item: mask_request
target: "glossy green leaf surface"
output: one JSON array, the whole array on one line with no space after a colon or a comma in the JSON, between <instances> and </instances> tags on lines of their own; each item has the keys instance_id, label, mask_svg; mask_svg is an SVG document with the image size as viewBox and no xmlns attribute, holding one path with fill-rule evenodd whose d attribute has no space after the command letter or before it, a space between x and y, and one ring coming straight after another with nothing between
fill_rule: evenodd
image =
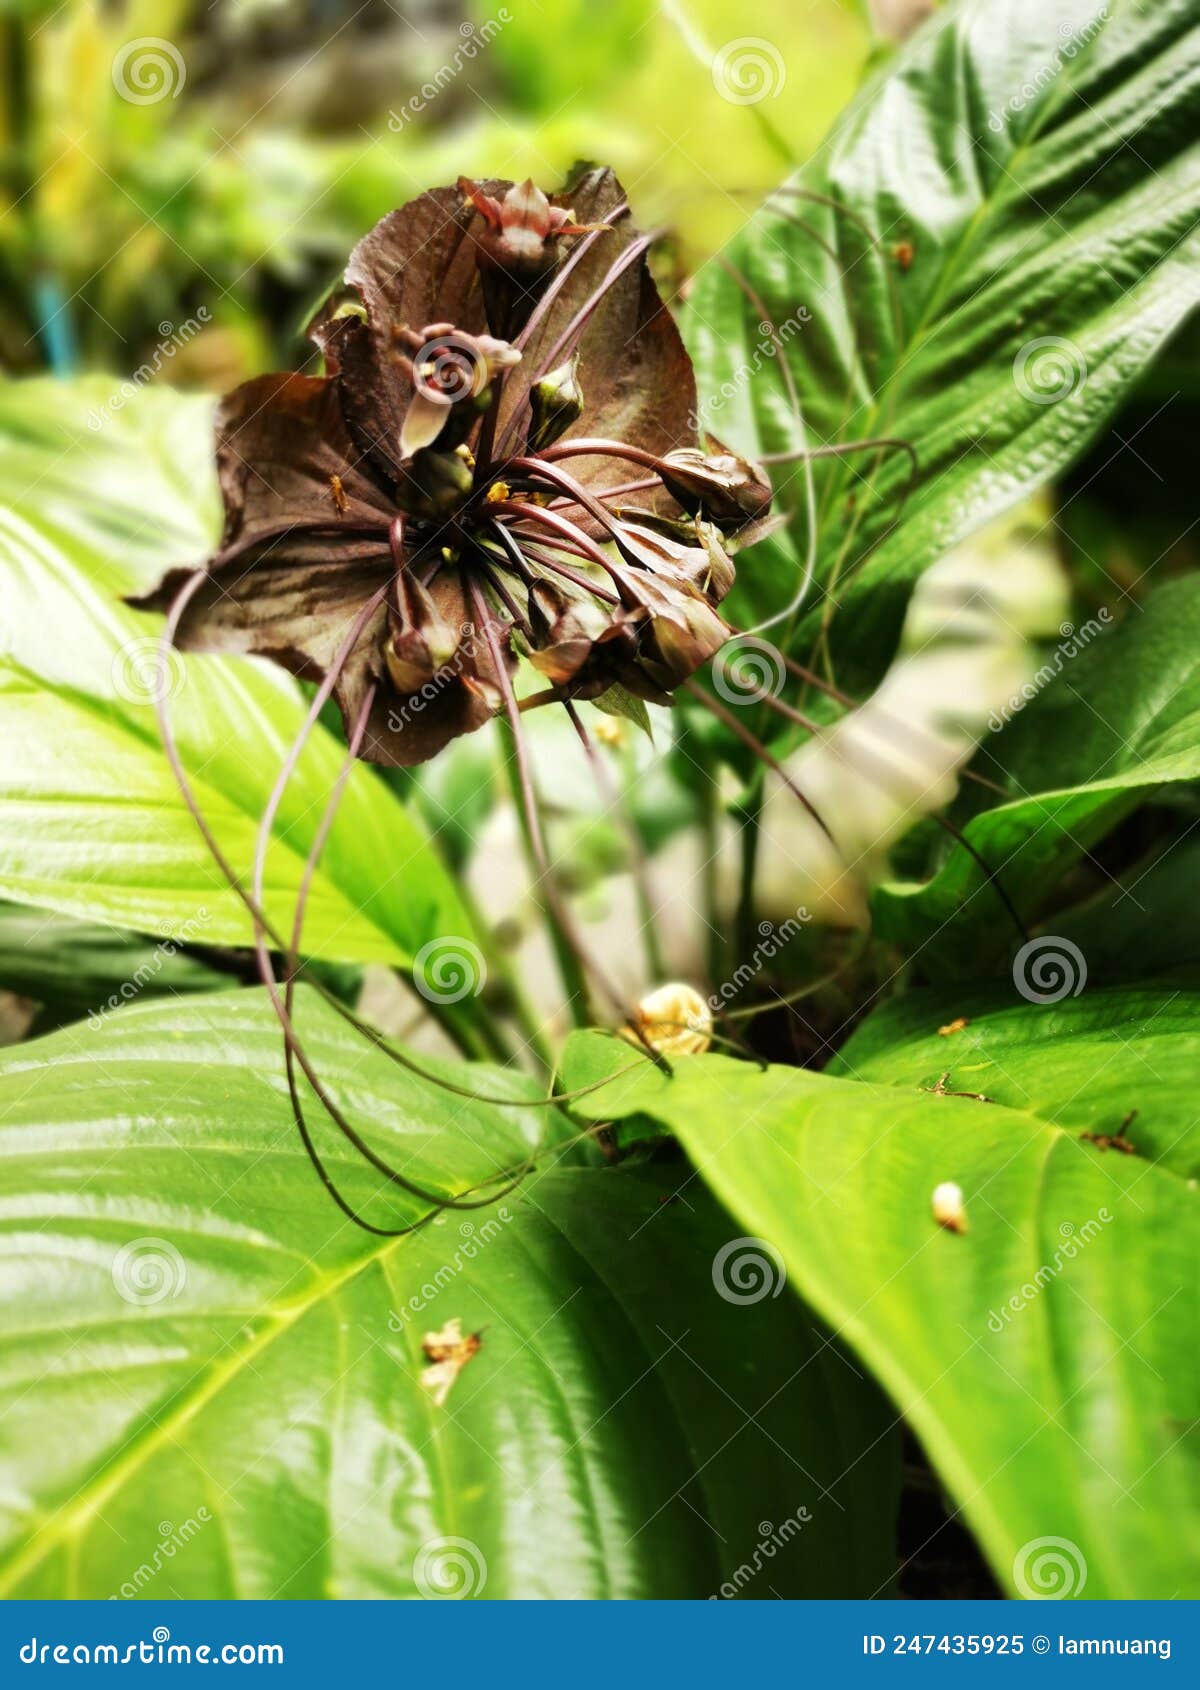
<instances>
[{"instance_id":1,"label":"glossy green leaf surface","mask_svg":"<svg viewBox=\"0 0 1200 1690\"><path fill-rule=\"evenodd\" d=\"M0 774L0 895L82 917L169 935L198 922L189 937L210 944L249 944L250 921L235 895L225 887L175 786L162 746L154 702L160 690L199 800L229 858L248 884L258 823L281 764L304 719L305 705L297 685L275 668L255 661L172 655L162 670L156 652L163 619L126 609L121 596L151 583L167 565L202 559L213 538L215 516L209 406L159 390L136 392L114 412L108 383L86 381L70 385L37 381L0 387L0 570L4 578L5 644L0 673L8 750ZM331 960L406 962L432 937L473 931L454 885L418 822L365 765L353 770L311 890L304 949ZM280 804L267 861L266 902L279 927L288 933L304 863L344 756L334 736L317 726Z\"/></svg>"},{"instance_id":2,"label":"glossy green leaf surface","mask_svg":"<svg viewBox=\"0 0 1200 1690\"><path fill-rule=\"evenodd\" d=\"M560 1115L456 1099L394 1067L303 993L299 1018L325 1081L376 1147L431 1190L452 1195L519 1162L546 1137L544 1160L520 1189L470 1213L448 1212L413 1235L389 1240L353 1228L328 1201L300 1147L285 1094L277 1030L259 995L245 992L125 1009L96 1033L72 1027L9 1054L0 1069L0 1384L4 1421L0 1580L6 1595L193 1597L595 1596L868 1595L889 1586L897 1469L892 1418L881 1398L792 1298L768 1294L732 1301L718 1293L713 1264L739 1228L701 1189L674 1203L667 1173L614 1170L580 1153ZM344 1190L383 1226L425 1212L414 1199L380 1196L380 1180L314 1121L319 1143ZM423 1380L423 1339L456 1319L482 1342L439 1403ZM445 1065L456 1081L514 1099L536 1097L534 1083L498 1069Z\"/></svg>"},{"instance_id":3,"label":"glossy green leaf surface","mask_svg":"<svg viewBox=\"0 0 1200 1690\"><path fill-rule=\"evenodd\" d=\"M1012 800L973 818L965 827L967 837L1022 913L1032 919L1054 892L1064 870L1093 847L1121 817L1159 787L1200 778L1200 583L1192 576L1158 590L1141 609L1132 606L1120 627L1103 633L1064 662L1047 665L1055 671L1040 691L985 743L978 767L1014 795ZM894 884L877 890L873 903L879 933L947 968L960 970L997 946L1017 943L980 866L961 845L953 845L937 875L925 885Z\"/></svg>"},{"instance_id":4,"label":"glossy green leaf surface","mask_svg":"<svg viewBox=\"0 0 1200 1690\"><path fill-rule=\"evenodd\" d=\"M1200 1061L1200 994L1194 989L1153 986L1091 987L1055 1003L1029 1004L1008 984L950 994L916 991L893 1000L870 1015L832 1060L827 1073L906 1090L935 1086L943 1074L948 1088L982 1093L997 1103L1029 1111L1067 1131L1127 1139L1142 1158L1188 1178L1200 1177L1200 1130L1191 1087Z\"/></svg>"},{"instance_id":5,"label":"glossy green leaf surface","mask_svg":"<svg viewBox=\"0 0 1200 1690\"><path fill-rule=\"evenodd\" d=\"M922 1048L917 1056L882 1050L873 1066L901 1076L900 1084L752 1065L716 1055L679 1060L671 1079L646 1064L575 1106L594 1119L649 1118L679 1137L703 1178L751 1234L784 1259L790 1282L883 1383L915 1432L1006 1587L1028 1596L1040 1539L1067 1540L1068 1564L1053 1592L1101 1598L1198 1594L1200 1471L1195 1440L1200 1380L1179 1358L1194 1355L1198 1341L1200 1233L1192 1184L1160 1164L1079 1142L1080 1100L1060 1112L1066 1078L1031 1069L1021 1109L919 1089L941 1075ZM614 1061L612 1042L577 1034L564 1078L573 1084ZM947 1181L960 1189L967 1230L956 1234L934 1221L933 1192ZM1054 1038L1040 1006L1024 1006L1028 1042ZM988 1091L947 1055L948 1087ZM1081 1038L1076 1075L1081 1098L1090 1085ZM1180 1094L1191 1093L1181 1046L1174 1069ZM1113 1085L1103 1080L1095 1097L1102 1122ZM1147 996L1138 1015L1154 1024L1157 1009Z\"/></svg>"},{"instance_id":6,"label":"glossy green leaf surface","mask_svg":"<svg viewBox=\"0 0 1200 1690\"><path fill-rule=\"evenodd\" d=\"M92 1013L103 1014L138 995L172 995L191 991L219 989L230 984L229 974L177 948L157 945L137 935L19 905L0 905L0 988L38 1001L54 1022Z\"/></svg>"},{"instance_id":7,"label":"glossy green leaf surface","mask_svg":"<svg viewBox=\"0 0 1200 1690\"><path fill-rule=\"evenodd\" d=\"M894 436L914 448L919 465L906 499L910 464L900 451L816 463L816 581L803 602L802 646L840 606L837 653L845 680L868 681L890 654L911 579L959 539L1054 475L1076 457L1200 295L1200 173L1193 105L1200 66L1200 21L1190 0L1116 0L1094 11L1067 0L970 0L946 6L883 66L813 158L699 277L686 316L709 428L743 450L788 451L802 443L783 367L801 404L810 445ZM788 603L799 587L808 532L803 475L785 464L775 476L781 506L795 513L788 533L743 557L735 613L745 625Z\"/></svg>"}]
</instances>

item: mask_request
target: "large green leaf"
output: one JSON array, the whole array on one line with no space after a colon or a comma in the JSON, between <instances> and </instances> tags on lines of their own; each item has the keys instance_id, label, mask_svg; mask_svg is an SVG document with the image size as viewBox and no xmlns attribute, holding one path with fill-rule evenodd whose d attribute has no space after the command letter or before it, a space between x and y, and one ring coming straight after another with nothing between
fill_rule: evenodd
<instances>
[{"instance_id":1,"label":"large green leaf","mask_svg":"<svg viewBox=\"0 0 1200 1690\"><path fill-rule=\"evenodd\" d=\"M1116 0L1094 9L1070 0L965 0L944 6L863 91L817 154L698 279L686 318L711 428L745 450L791 450L801 439L781 374L785 358L804 411L810 444L899 435L915 449L920 463L908 502L902 502L909 464L900 452L817 465L818 585L807 595L803 633L810 636L837 601L847 609L838 626L846 678L870 678L889 654L912 577L964 535L1062 469L1082 450L1199 295L1196 229L1200 195L1194 92L1200 68L1200 23L1192 0ZM788 601L798 586L806 532L803 479L793 464L778 473L779 500L796 514L787 541L770 543L742 559L739 611L745 623Z\"/></svg>"},{"instance_id":2,"label":"large green leaf","mask_svg":"<svg viewBox=\"0 0 1200 1690\"><path fill-rule=\"evenodd\" d=\"M160 674L155 655L162 619L127 610L121 596L153 581L165 566L201 558L212 541L215 513L208 405L157 390L136 392L113 411L111 386L91 380L70 386L39 381L0 387L0 569L4 577L6 663L0 667L7 754L0 777L0 896L155 933L174 933L199 919L198 943L247 944L251 928L243 907L221 881L175 786L162 748L153 695L161 685L185 762L225 852L248 882L257 826L281 762L304 717L304 702L295 682L254 660L177 656ZM472 928L456 889L418 823L365 765L353 770L312 889L304 948L326 958L406 964L423 944L439 935L471 936ZM286 932L302 869L344 754L331 734L317 727L280 805L267 867L267 906Z\"/></svg>"},{"instance_id":3,"label":"large green leaf","mask_svg":"<svg viewBox=\"0 0 1200 1690\"><path fill-rule=\"evenodd\" d=\"M1069 1131L1132 1141L1139 1155L1188 1178L1200 1177L1200 1128L1191 1085L1200 1061L1200 992L1157 984L1093 989L1033 1008L1009 987L974 988L962 993L909 992L871 1014L836 1056L825 1072L907 1091L935 1086L944 1074L948 1089L980 1092L998 1104L1029 1110Z\"/></svg>"},{"instance_id":4,"label":"large green leaf","mask_svg":"<svg viewBox=\"0 0 1200 1690\"><path fill-rule=\"evenodd\" d=\"M1200 880L1200 836L1189 826L1181 838L1163 842L1150 862L1139 862L1100 896L1054 919L1058 935L1074 943L1086 960L1089 981L1100 983L1163 975L1200 979L1200 913L1194 891Z\"/></svg>"},{"instance_id":5,"label":"large green leaf","mask_svg":"<svg viewBox=\"0 0 1200 1690\"><path fill-rule=\"evenodd\" d=\"M468 1215L453 1212L402 1240L375 1238L346 1223L322 1191L298 1143L284 1089L276 1029L258 994L242 993L124 1009L95 1034L73 1027L13 1052L0 1070L2 1500L0 1581L6 1593L28 1596L347 1597L437 1594L431 1580L460 1566L464 1593L496 1596L707 1596L732 1583L746 1596L871 1594L889 1583L897 1456L884 1403L788 1296L719 1296L712 1267L739 1229L702 1191L672 1203L667 1173L616 1171L574 1149L561 1116L456 1100L365 1049L306 992L299 1016L325 1081L375 1144L431 1189L451 1195L521 1160L546 1132L548 1156L520 1190ZM423 1336L457 1318L483 1341L440 1407L420 1381ZM347 1193L383 1225L421 1212L422 1204L381 1196L379 1181L324 1128L318 1138ZM533 1082L498 1069L445 1066L458 1081L518 1099L536 1094Z\"/></svg>"},{"instance_id":6,"label":"large green leaf","mask_svg":"<svg viewBox=\"0 0 1200 1690\"><path fill-rule=\"evenodd\" d=\"M1015 796L971 820L964 828L968 839L1019 908L1032 917L1051 896L1065 868L1089 851L1121 818L1158 787L1200 778L1200 581L1191 576L1157 591L1116 630L1102 634L1074 655L1049 663L1053 678L986 743L979 766ZM873 906L880 934L922 954L927 965L956 972L976 966L980 955L1014 939L999 913L994 891L975 858L956 843L932 880L923 885L895 884L877 889Z\"/></svg>"},{"instance_id":7,"label":"large green leaf","mask_svg":"<svg viewBox=\"0 0 1200 1690\"><path fill-rule=\"evenodd\" d=\"M1034 1051L1062 1025L1028 1004L1023 1033L982 1045L1002 1050L1008 1096L1025 1095L1022 1109L917 1088L951 1070L945 1089L986 1093L1001 1076L956 1065L952 1037L940 1067L928 1051L879 1050L869 1069L899 1084L772 1068L711 1056L680 1060L670 1079L646 1063L576 1105L592 1118L649 1118L678 1135L706 1181L747 1229L783 1255L792 1284L879 1377L916 1432L1004 1583L1028 1595L1048 1539L1064 1542L1069 1572L1058 1592L1088 1597L1178 1596L1200 1593L1200 1466L1197 1441L1198 1235L1194 1191L1166 1165L1080 1142L1084 1097L1094 1097L1096 1125L1112 1128L1115 1079L1089 1091L1099 1061L1083 1036L1071 1041L1059 1070ZM1168 1136L1193 1091L1182 1034L1169 1054L1177 1094L1169 1107L1134 1063L1127 1082ZM958 1235L933 1220L932 1192L945 1181L962 1188L968 1231ZM1122 1038L1131 1040L1165 1008L1147 993L1122 1023ZM568 1082L596 1073L595 1035L576 1035L585 1043L567 1066ZM1073 1082L1079 1097L1060 1109Z\"/></svg>"},{"instance_id":8,"label":"large green leaf","mask_svg":"<svg viewBox=\"0 0 1200 1690\"><path fill-rule=\"evenodd\" d=\"M89 1014L102 1015L136 997L214 990L230 984L229 973L182 949L150 941L135 934L18 905L0 905L0 988L31 998L43 1006L44 1021L52 1024Z\"/></svg>"}]
</instances>

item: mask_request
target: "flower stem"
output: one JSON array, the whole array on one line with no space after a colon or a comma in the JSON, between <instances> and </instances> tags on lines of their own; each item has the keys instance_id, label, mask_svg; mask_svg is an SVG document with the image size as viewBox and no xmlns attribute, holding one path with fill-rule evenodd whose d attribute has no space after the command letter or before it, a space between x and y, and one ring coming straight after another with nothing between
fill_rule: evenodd
<instances>
[{"instance_id":1,"label":"flower stem","mask_svg":"<svg viewBox=\"0 0 1200 1690\"><path fill-rule=\"evenodd\" d=\"M504 998L504 1008L510 1016L524 1045L547 1076L552 1076L556 1067L555 1056L533 1003L523 987L519 974L506 954L500 950L489 932L487 923L473 896L465 886L459 885L458 894L472 920L473 929L481 936L489 970L501 982Z\"/></svg>"},{"instance_id":2,"label":"flower stem","mask_svg":"<svg viewBox=\"0 0 1200 1690\"><path fill-rule=\"evenodd\" d=\"M739 964L752 956L755 944L755 917L756 905L755 884L760 836L760 822L763 797L761 781L756 781L752 792L746 801L741 825L740 846L741 856L738 901L735 923L735 962Z\"/></svg>"},{"instance_id":3,"label":"flower stem","mask_svg":"<svg viewBox=\"0 0 1200 1690\"><path fill-rule=\"evenodd\" d=\"M581 962L548 907L539 900L558 968L572 1022L575 1027L582 1028L594 1024L589 1009L588 987ZM497 721L505 768L521 833L526 858L532 880L536 884L543 875L526 807L516 734L510 721L500 716Z\"/></svg>"}]
</instances>

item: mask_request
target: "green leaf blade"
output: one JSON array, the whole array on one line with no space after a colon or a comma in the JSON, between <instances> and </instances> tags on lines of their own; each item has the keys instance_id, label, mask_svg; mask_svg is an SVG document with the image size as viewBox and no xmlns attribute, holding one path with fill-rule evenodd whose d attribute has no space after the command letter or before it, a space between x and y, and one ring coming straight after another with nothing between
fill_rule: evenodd
<instances>
[{"instance_id":1,"label":"green leaf blade","mask_svg":"<svg viewBox=\"0 0 1200 1690\"><path fill-rule=\"evenodd\" d=\"M545 1133L554 1153L522 1189L470 1214L448 1213L404 1239L375 1238L347 1225L320 1188L299 1145L285 1095L277 1029L259 994L240 993L125 1009L94 1035L73 1027L11 1053L1 1067L0 1390L6 1416L0 1588L20 1596L387 1597L431 1595L429 1568L459 1554L467 1594L489 1597L706 1597L733 1580L739 1595L872 1593L888 1584L897 1456L883 1403L787 1296L730 1303L713 1286L713 1258L737 1228L702 1191L670 1202L678 1181L666 1170L633 1173L572 1163L567 1122L532 1106L536 1083L498 1069L445 1064L456 1081L531 1102L514 1110L448 1097L367 1049L307 993L297 1014L325 1081L377 1147L434 1189L455 1193L523 1159ZM325 1123L315 1123L322 1151L347 1193L383 1225L418 1217L426 1206L386 1195ZM456 1318L482 1342L440 1405L421 1381L424 1336ZM156 1552L191 1521L184 1547L167 1559ZM141 1279L120 1253L136 1243L143 1250ZM779 1527L782 1543L756 1556L760 1538Z\"/></svg>"},{"instance_id":2,"label":"green leaf blade","mask_svg":"<svg viewBox=\"0 0 1200 1690\"><path fill-rule=\"evenodd\" d=\"M1192 1191L1168 1168L1073 1141L1031 1079L1029 1101L1020 1109L920 1089L914 1074L929 1060L924 1054L893 1085L774 1067L765 1072L721 1056L681 1059L670 1079L647 1066L575 1106L593 1119L649 1118L676 1133L705 1179L747 1230L782 1252L791 1283L880 1380L920 1438L1003 1582L1022 1595L1022 1555L1041 1537L1066 1538L1086 1570L1086 1595L1116 1597L1195 1593L1200 1511L1196 1376L1178 1357L1193 1352L1200 1324L1195 1267L1200 1245ZM962 1188L968 1230L960 1236L937 1226L932 1192L945 1181ZM972 1072L947 1056L951 1089L978 1090ZM596 1058L583 1050L583 1068L594 1073Z\"/></svg>"},{"instance_id":3,"label":"green leaf blade","mask_svg":"<svg viewBox=\"0 0 1200 1690\"><path fill-rule=\"evenodd\" d=\"M875 678L891 653L908 587L930 562L1075 459L1200 295L1196 145L1190 104L1200 67L1200 32L1186 0L1146 8L1118 0L1090 24L1068 0L969 0L946 8L895 55L850 108L816 158L785 186L728 251L747 288L716 263L700 273L686 322L711 428L744 450L789 450L803 443L780 367L785 360L804 412L809 444L895 435L916 448L920 468L907 495L908 464L898 452L814 465L819 516L816 579L846 609L837 649L857 685ZM803 476L792 465L780 472L779 503L795 514L789 535L743 560L735 614L748 622L786 604L800 585L806 538ZM831 607L810 594L797 635L803 645L828 622Z\"/></svg>"},{"instance_id":4,"label":"green leaf blade","mask_svg":"<svg viewBox=\"0 0 1200 1690\"><path fill-rule=\"evenodd\" d=\"M129 610L121 597L150 584L168 567L204 557L214 538L215 507L208 404L155 390L139 393L95 432L86 426L86 406L100 385L31 381L0 386L0 486L13 489L13 509L0 514L0 565L6 578L7 660L0 675L15 753L0 777L9 827L0 836L0 895L161 935L194 918L199 903L212 910L206 942L244 946L253 942L249 916L220 878L169 771L153 698L159 684L181 756L221 844L248 886L258 824L280 767L308 710L300 688L282 672L258 661L173 655L164 676L155 678L162 619ZM407 965L426 941L447 933L473 940L473 923L426 831L371 769L357 764L349 777L309 898L304 949L328 960ZM333 735L316 725L279 804L268 857L266 906L281 931L289 932L302 869L345 754Z\"/></svg>"}]
</instances>

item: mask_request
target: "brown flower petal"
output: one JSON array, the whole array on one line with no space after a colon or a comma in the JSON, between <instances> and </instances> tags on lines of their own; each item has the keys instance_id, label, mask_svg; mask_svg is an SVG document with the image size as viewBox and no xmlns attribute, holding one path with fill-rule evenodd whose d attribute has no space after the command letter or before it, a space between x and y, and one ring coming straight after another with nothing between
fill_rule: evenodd
<instances>
[{"instance_id":1,"label":"brown flower petal","mask_svg":"<svg viewBox=\"0 0 1200 1690\"><path fill-rule=\"evenodd\" d=\"M619 526L621 537L617 544L623 556L662 578L692 587L714 603L719 603L733 586L734 566L722 547L719 536L710 525L656 522L651 518L645 523L622 521Z\"/></svg>"},{"instance_id":2,"label":"brown flower petal","mask_svg":"<svg viewBox=\"0 0 1200 1690\"><path fill-rule=\"evenodd\" d=\"M389 765L419 764L456 736L480 727L504 706L514 629L523 630L536 668L575 696L594 696L615 685L660 703L730 635L715 608L733 582L729 553L763 508L770 491L761 472L720 447L706 458L693 439L694 385L687 355L649 275L644 242L624 217L622 190L610 171L593 170L553 201L533 185L492 182L430 192L382 221L355 249L345 276L351 296L329 300L309 331L326 356L327 376L274 375L245 385L224 403L218 415L218 458L226 531L180 623L177 642L188 649L266 655L306 678L328 677L349 728L370 708L360 756ZM661 481L636 510L603 509L587 489L609 489L632 458ZM551 442L577 434L578 479L556 468ZM177 570L139 604L165 609L192 571ZM497 327L497 309L526 324L513 344Z\"/></svg>"},{"instance_id":3,"label":"brown flower petal","mask_svg":"<svg viewBox=\"0 0 1200 1690\"><path fill-rule=\"evenodd\" d=\"M571 432L615 438L659 454L695 444L696 389L691 364L675 324L662 302L643 255L626 270L593 312L579 339L578 384L585 398L585 415ZM549 359L560 336L638 235L627 216L612 223L612 233L600 234L575 265L566 284L524 346L522 365L506 382L500 417L500 433L517 405L528 415L525 399L532 384L547 372ZM561 199L581 225L601 223L627 198L611 169L588 170ZM571 468L583 485L596 489L613 483L613 465L601 459L579 458ZM573 348L564 346L554 357L555 367L565 361Z\"/></svg>"},{"instance_id":4,"label":"brown flower petal","mask_svg":"<svg viewBox=\"0 0 1200 1690\"><path fill-rule=\"evenodd\" d=\"M388 532L394 511L391 501L357 451L343 423L334 381L297 375L268 375L245 384L221 402L216 419L218 474L227 514L221 547L206 566L210 578L190 602L177 639L184 649L253 654L272 658L302 677L322 677L366 601L390 576ZM139 608L166 610L194 569L172 570L153 592L130 601ZM372 630L384 626L383 607L357 646L363 650Z\"/></svg>"},{"instance_id":5,"label":"brown flower petal","mask_svg":"<svg viewBox=\"0 0 1200 1690\"><path fill-rule=\"evenodd\" d=\"M417 686L407 687L416 677L393 657L378 664L376 698L370 713L362 753L366 760L392 766L412 766L426 761L454 739L483 726L501 709L503 696L489 644L471 622L461 578L455 569L442 569L427 589L397 584L397 602L390 614L387 651L400 639L402 656L411 662L419 647L405 636L420 631L430 657L449 648L448 653ZM355 668L335 694L347 722L357 719L371 674L366 668ZM512 673L515 662L506 637L503 643L506 667Z\"/></svg>"},{"instance_id":6,"label":"brown flower petal","mask_svg":"<svg viewBox=\"0 0 1200 1690\"><path fill-rule=\"evenodd\" d=\"M731 630L707 600L686 583L677 583L638 569L621 572L625 590L649 616L649 637L640 645L639 664L654 683L669 691L685 679L720 649L731 636Z\"/></svg>"},{"instance_id":7,"label":"brown flower petal","mask_svg":"<svg viewBox=\"0 0 1200 1690\"><path fill-rule=\"evenodd\" d=\"M291 562L330 555L327 540L336 541L339 558L373 556L379 549L375 534L381 531L384 545L395 507L392 497L352 439L343 420L336 382L297 374L271 374L245 383L220 402L215 421L218 478L225 507L225 530L216 560L246 559L267 548Z\"/></svg>"},{"instance_id":8,"label":"brown flower petal","mask_svg":"<svg viewBox=\"0 0 1200 1690\"><path fill-rule=\"evenodd\" d=\"M402 330L429 324L473 334L487 332L477 270L475 244L467 232L479 215L454 187L431 190L386 217L355 246L345 273L345 284L361 301L367 316L337 316L342 298L330 299L310 325L309 335L324 351L330 372L340 375L345 419L362 448L391 480L400 477L402 426L413 397L413 385L406 364L411 352L399 343ZM508 184L489 182L481 185L486 193L502 194Z\"/></svg>"},{"instance_id":9,"label":"brown flower petal","mask_svg":"<svg viewBox=\"0 0 1200 1690\"><path fill-rule=\"evenodd\" d=\"M571 596L548 582L540 581L531 589L529 603L531 620L537 645L530 655L531 664L555 684L564 685L595 679L607 686L612 664L622 656L627 657L636 649L636 642L631 633L624 644L624 650L618 650L613 639L618 627L611 613L594 600L579 595ZM598 643L607 639L610 648L605 654L607 665L597 658ZM584 674L590 664L592 674Z\"/></svg>"},{"instance_id":10,"label":"brown flower petal","mask_svg":"<svg viewBox=\"0 0 1200 1690\"><path fill-rule=\"evenodd\" d=\"M742 458L710 437L709 445L714 449L708 454L692 448L682 448L667 454L661 471L663 480L684 509L694 512L701 511L714 522L738 528L767 514L772 500L771 483L761 467Z\"/></svg>"}]
</instances>

